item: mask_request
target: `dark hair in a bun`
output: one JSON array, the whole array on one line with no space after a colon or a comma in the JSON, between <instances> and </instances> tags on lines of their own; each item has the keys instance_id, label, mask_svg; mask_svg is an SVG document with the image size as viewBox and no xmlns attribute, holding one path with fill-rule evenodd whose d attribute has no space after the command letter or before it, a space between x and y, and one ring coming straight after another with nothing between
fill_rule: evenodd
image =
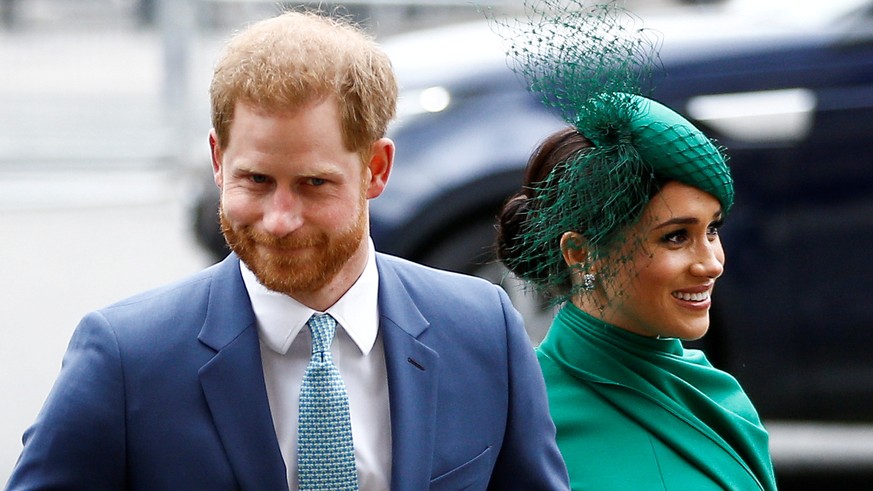
<instances>
[{"instance_id":1,"label":"dark hair in a bun","mask_svg":"<svg viewBox=\"0 0 873 491\"><path fill-rule=\"evenodd\" d=\"M555 168L560 164L568 161L584 150L592 147L591 142L572 127L567 127L547 137L532 154L527 164L521 190L507 200L498 214L496 248L497 256L509 270L519 277L537 284L545 284L549 282L548 276L555 272L545 271L536 264L541 257L560 253L560 237L555 237L550 250L528 250L520 239L527 231L527 220L531 207L541 201L532 199ZM571 285L564 285L568 290Z\"/></svg>"}]
</instances>

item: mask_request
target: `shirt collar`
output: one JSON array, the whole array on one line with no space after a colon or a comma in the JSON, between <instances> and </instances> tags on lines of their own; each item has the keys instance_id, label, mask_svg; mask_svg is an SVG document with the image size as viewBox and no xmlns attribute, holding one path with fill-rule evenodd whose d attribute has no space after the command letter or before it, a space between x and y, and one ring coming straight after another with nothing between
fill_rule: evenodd
<instances>
[{"instance_id":1,"label":"shirt collar","mask_svg":"<svg viewBox=\"0 0 873 491\"><path fill-rule=\"evenodd\" d=\"M297 335L315 311L287 295L267 289L257 280L254 273L240 260L242 277L248 293L256 319L260 339L271 349L283 355L287 352ZM378 302L378 270L376 266L374 244L369 239L368 258L362 274L345 294L332 306L325 311L336 319L340 328L344 330L364 355L368 354L374 345L377 337L379 321Z\"/></svg>"}]
</instances>

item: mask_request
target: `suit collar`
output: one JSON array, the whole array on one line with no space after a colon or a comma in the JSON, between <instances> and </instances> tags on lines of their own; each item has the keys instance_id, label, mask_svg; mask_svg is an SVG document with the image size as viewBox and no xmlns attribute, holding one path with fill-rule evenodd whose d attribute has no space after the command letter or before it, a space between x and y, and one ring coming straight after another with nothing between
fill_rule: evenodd
<instances>
[{"instance_id":1,"label":"suit collar","mask_svg":"<svg viewBox=\"0 0 873 491\"><path fill-rule=\"evenodd\" d=\"M379 303L389 387L392 435L392 487L393 491L427 489L430 481L433 452L435 447L438 353L426 345L421 338L429 327L429 322L417 307L414 296L410 293L395 261L387 256L377 255L377 265L379 269Z\"/></svg>"},{"instance_id":2,"label":"suit collar","mask_svg":"<svg viewBox=\"0 0 873 491\"><path fill-rule=\"evenodd\" d=\"M209 285L209 301L206 317L198 339L214 350L218 351L233 341L245 330L251 327L255 327L255 316L241 275L239 258L234 254L230 254L224 261L212 266L212 279Z\"/></svg>"},{"instance_id":3,"label":"suit collar","mask_svg":"<svg viewBox=\"0 0 873 491\"><path fill-rule=\"evenodd\" d=\"M287 489L286 472L273 425L266 391L255 319L247 293L240 274L238 258L233 254L213 268L206 319L199 337L200 341L217 352L215 356L200 369L200 380L205 398L231 465L242 489L250 490L274 490Z\"/></svg>"},{"instance_id":4,"label":"suit collar","mask_svg":"<svg viewBox=\"0 0 873 491\"><path fill-rule=\"evenodd\" d=\"M383 322L387 321L404 331L414 338L418 338L429 326L429 322L419 310L406 286L408 279L401 279L400 271L397 267L399 259L376 253L376 263L379 274L379 292L378 301L380 316Z\"/></svg>"}]
</instances>

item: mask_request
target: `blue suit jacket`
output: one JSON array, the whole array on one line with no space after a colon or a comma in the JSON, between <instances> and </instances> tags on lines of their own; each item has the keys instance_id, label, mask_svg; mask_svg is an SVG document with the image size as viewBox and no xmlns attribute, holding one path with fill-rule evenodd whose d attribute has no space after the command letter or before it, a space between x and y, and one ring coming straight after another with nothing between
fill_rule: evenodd
<instances>
[{"instance_id":1,"label":"blue suit jacket","mask_svg":"<svg viewBox=\"0 0 873 491\"><path fill-rule=\"evenodd\" d=\"M73 335L59 377L35 423L24 435L25 445L7 489L156 490L287 490L285 469L272 422L263 375L255 318L240 274L237 256L231 255L224 261L180 283L143 294L85 316ZM542 376L519 317L500 288L478 279L437 271L382 254L376 256L379 273L379 304L388 375L392 433L392 490L516 489L521 490L568 489L566 470L557 448Z\"/></svg>"}]
</instances>

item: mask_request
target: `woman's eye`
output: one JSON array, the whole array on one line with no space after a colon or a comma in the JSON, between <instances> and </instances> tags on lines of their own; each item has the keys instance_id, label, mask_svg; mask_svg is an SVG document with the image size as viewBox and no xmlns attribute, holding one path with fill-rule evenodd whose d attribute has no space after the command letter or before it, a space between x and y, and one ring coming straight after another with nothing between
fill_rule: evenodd
<instances>
[{"instance_id":1,"label":"woman's eye","mask_svg":"<svg viewBox=\"0 0 873 491\"><path fill-rule=\"evenodd\" d=\"M719 230L723 224L723 223L724 222L721 220L714 222L708 227L707 231L707 235L712 236L710 237L715 237L719 235Z\"/></svg>"},{"instance_id":2,"label":"woman's eye","mask_svg":"<svg viewBox=\"0 0 873 491\"><path fill-rule=\"evenodd\" d=\"M683 229L666 234L661 238L662 242L670 244L680 244L684 242L687 237L687 232Z\"/></svg>"}]
</instances>

